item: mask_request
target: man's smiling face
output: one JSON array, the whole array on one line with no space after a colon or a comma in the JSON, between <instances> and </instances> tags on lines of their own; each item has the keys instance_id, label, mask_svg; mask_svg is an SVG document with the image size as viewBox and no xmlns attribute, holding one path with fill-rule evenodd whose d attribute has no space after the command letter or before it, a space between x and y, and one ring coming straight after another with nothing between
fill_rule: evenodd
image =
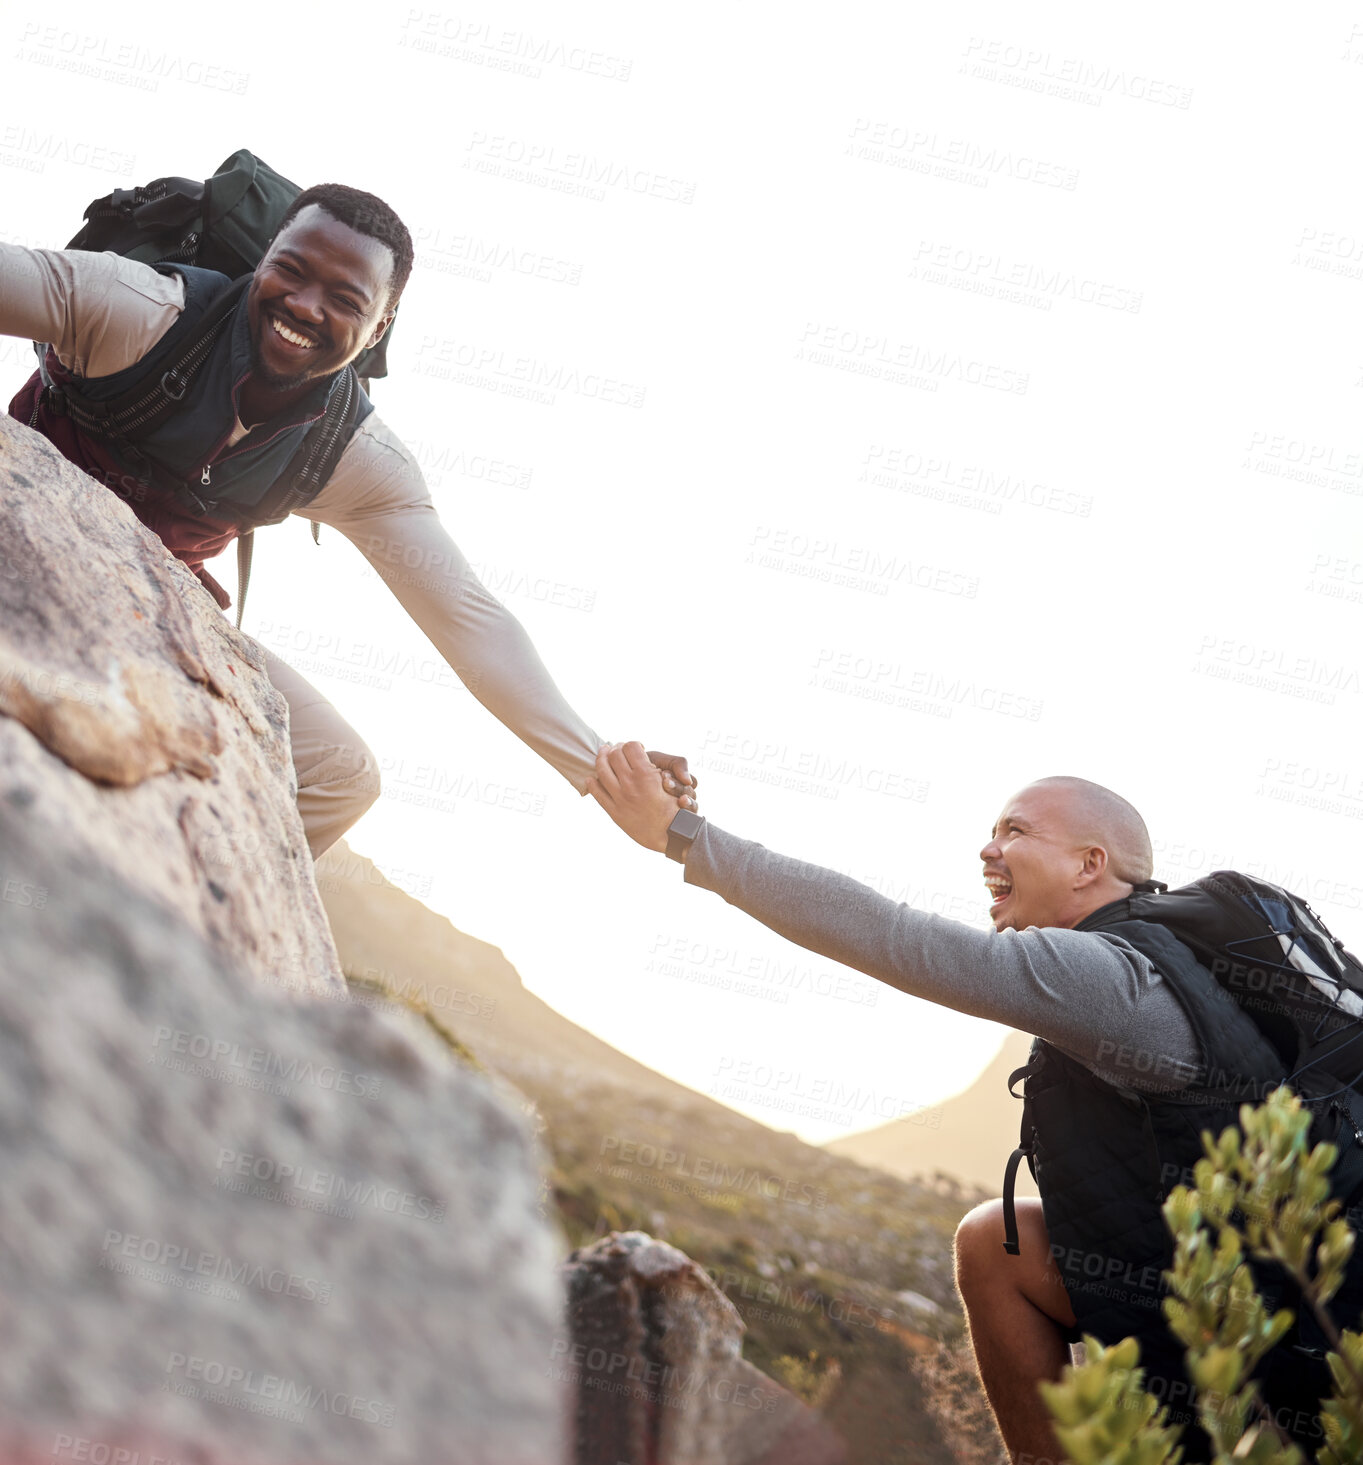
<instances>
[{"instance_id":1,"label":"man's smiling face","mask_svg":"<svg viewBox=\"0 0 1363 1465\"><path fill-rule=\"evenodd\" d=\"M309 204L279 233L255 271L247 297L253 375L272 392L290 392L340 370L380 337L392 318L388 298L394 260L389 246L335 219L317 204Z\"/></svg>"},{"instance_id":2,"label":"man's smiling face","mask_svg":"<svg viewBox=\"0 0 1363 1465\"><path fill-rule=\"evenodd\" d=\"M1070 795L1059 787L1029 786L1008 801L980 855L985 867L983 875L993 897L989 913L997 930L1072 925L1083 913L1076 913L1087 851L1084 842L1074 834Z\"/></svg>"}]
</instances>

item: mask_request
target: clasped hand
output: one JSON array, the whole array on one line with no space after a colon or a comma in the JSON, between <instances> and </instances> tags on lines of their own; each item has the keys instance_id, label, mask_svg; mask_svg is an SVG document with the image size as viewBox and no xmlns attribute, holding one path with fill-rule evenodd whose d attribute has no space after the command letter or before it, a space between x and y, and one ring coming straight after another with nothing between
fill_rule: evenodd
<instances>
[{"instance_id":1,"label":"clasped hand","mask_svg":"<svg viewBox=\"0 0 1363 1465\"><path fill-rule=\"evenodd\" d=\"M588 792L604 808L614 822L642 846L661 852L666 850L668 827L680 808L696 810L695 788L698 782L688 769L686 758L645 750L640 742L604 746L597 755L595 777L588 779Z\"/></svg>"}]
</instances>

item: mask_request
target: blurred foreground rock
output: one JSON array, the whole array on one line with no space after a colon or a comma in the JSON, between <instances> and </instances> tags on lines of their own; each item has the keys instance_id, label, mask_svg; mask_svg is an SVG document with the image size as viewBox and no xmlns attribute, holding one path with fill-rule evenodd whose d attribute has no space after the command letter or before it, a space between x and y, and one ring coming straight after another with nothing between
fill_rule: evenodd
<instances>
[{"instance_id":1,"label":"blurred foreground rock","mask_svg":"<svg viewBox=\"0 0 1363 1465\"><path fill-rule=\"evenodd\" d=\"M739 1356L744 1325L733 1305L702 1268L679 1251L640 1232L613 1233L591 1247L573 1253L567 1264L570 1333L555 1344L556 1372L577 1390L575 1465L841 1465L847 1453L831 1429L800 1400Z\"/></svg>"},{"instance_id":2,"label":"blurred foreground rock","mask_svg":"<svg viewBox=\"0 0 1363 1465\"><path fill-rule=\"evenodd\" d=\"M561 1242L540 1211L540 1157L523 1117L417 1019L358 1004L342 984L295 809L282 702L207 595L110 493L87 481L24 428L0 422L0 1184L0 1461L197 1462L203 1465L564 1465L568 1411L548 1353L562 1326Z\"/></svg>"}]
</instances>

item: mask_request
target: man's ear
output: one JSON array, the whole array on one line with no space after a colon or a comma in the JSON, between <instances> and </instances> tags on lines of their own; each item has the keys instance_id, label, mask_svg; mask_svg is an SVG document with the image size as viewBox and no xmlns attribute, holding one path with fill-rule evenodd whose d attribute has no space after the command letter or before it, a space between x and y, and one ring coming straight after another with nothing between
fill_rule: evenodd
<instances>
[{"instance_id":1,"label":"man's ear","mask_svg":"<svg viewBox=\"0 0 1363 1465\"><path fill-rule=\"evenodd\" d=\"M370 338L366 341L364 349L369 349L375 347L392 322L395 316L395 310L389 310L380 320Z\"/></svg>"},{"instance_id":2,"label":"man's ear","mask_svg":"<svg viewBox=\"0 0 1363 1465\"><path fill-rule=\"evenodd\" d=\"M1108 854L1102 846L1092 846L1083 851L1083 862L1080 868L1077 884L1082 885L1091 885L1103 876L1108 867Z\"/></svg>"}]
</instances>

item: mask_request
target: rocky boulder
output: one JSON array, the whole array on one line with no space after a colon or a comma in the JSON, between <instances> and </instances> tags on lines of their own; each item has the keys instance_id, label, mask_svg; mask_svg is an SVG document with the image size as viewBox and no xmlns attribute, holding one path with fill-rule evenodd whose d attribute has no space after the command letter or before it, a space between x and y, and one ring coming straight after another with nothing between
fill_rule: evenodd
<instances>
[{"instance_id":1,"label":"rocky boulder","mask_svg":"<svg viewBox=\"0 0 1363 1465\"><path fill-rule=\"evenodd\" d=\"M568 1411L564 1385L550 1375L549 1346L562 1327L561 1241L542 1211L540 1155L524 1116L414 1016L366 1007L341 982L294 803L284 709L249 642L231 629L206 594L110 493L81 476L21 425L0 420L0 1184L0 1460L245 1465L415 1465L564 1465Z\"/></svg>"},{"instance_id":2,"label":"rocky boulder","mask_svg":"<svg viewBox=\"0 0 1363 1465\"><path fill-rule=\"evenodd\" d=\"M69 856L85 855L172 908L208 945L257 975L310 992L339 991L340 971L297 810L284 701L268 681L258 646L231 626L196 577L175 559L116 496L81 473L39 435L0 412L0 798ZM42 900L41 890L14 872L10 903Z\"/></svg>"},{"instance_id":3,"label":"rocky boulder","mask_svg":"<svg viewBox=\"0 0 1363 1465\"><path fill-rule=\"evenodd\" d=\"M744 1325L735 1307L703 1269L679 1251L640 1232L613 1233L591 1247L573 1253L566 1266L569 1329L554 1345L555 1373L576 1390L575 1465L831 1465L843 1465L847 1452L830 1428L799 1399L739 1356Z\"/></svg>"}]
</instances>

